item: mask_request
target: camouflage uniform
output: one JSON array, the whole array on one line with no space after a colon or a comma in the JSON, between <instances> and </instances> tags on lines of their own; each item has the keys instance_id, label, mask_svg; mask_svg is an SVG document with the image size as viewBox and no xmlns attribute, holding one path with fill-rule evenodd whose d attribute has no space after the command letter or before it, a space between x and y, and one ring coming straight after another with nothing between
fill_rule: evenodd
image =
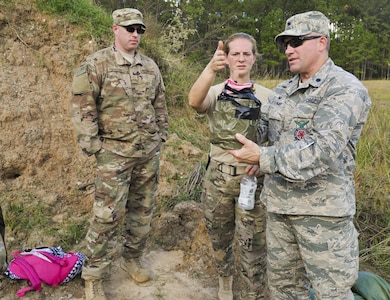
<instances>
[{"instance_id":1,"label":"camouflage uniform","mask_svg":"<svg viewBox=\"0 0 390 300\"><path fill-rule=\"evenodd\" d=\"M210 155L210 162L204 178L202 202L207 230L211 240L215 265L218 274L225 277L233 275L235 271L234 242L234 236L237 234L240 269L239 273L246 287L242 291L243 295L249 291L254 292L261 298L265 287L266 251L265 243L265 214L264 207L260 201L259 196L263 183L263 177L259 177L257 195L254 209L246 211L238 207L237 202L240 191L240 181L244 174L247 165L239 163L228 153L220 147L211 144ZM213 113L218 95L222 91L224 83L210 87L209 94L213 101L206 112L211 126L213 121ZM255 83L255 95L264 102L271 91Z\"/></svg>"},{"instance_id":2,"label":"camouflage uniform","mask_svg":"<svg viewBox=\"0 0 390 300\"><path fill-rule=\"evenodd\" d=\"M95 154L97 164L96 168L95 199L93 208L94 216L86 238L89 251L88 260L83 268L82 277L86 279L101 278L109 266L118 244L124 248L123 257L128 258L140 257L149 233L153 209L155 203L159 172L160 145L167 139L168 128L165 89L159 69L153 60L136 52L133 63L129 63L114 45L92 54L84 60L75 74L72 88L71 115L78 141L83 151L90 155Z\"/></svg>"},{"instance_id":3,"label":"camouflage uniform","mask_svg":"<svg viewBox=\"0 0 390 300\"><path fill-rule=\"evenodd\" d=\"M0 205L0 270L3 271L4 271L7 266L7 251L5 241L5 224L2 209ZM0 279L1 281L1 277ZM1 289L1 285L0 287Z\"/></svg>"},{"instance_id":4,"label":"camouflage uniform","mask_svg":"<svg viewBox=\"0 0 390 300\"><path fill-rule=\"evenodd\" d=\"M261 142L269 141L268 147L260 147L260 169L265 173L264 186L261 197L267 208L268 281L273 299L309 299L309 289L312 285L316 299L354 299L350 289L357 278L359 253L358 248L358 234L353 223L355 208L354 174L357 143L363 126L367 119L371 103L367 90L354 76L337 66L329 59L307 82L301 83L299 75L278 85L263 107L260 125ZM290 19L286 24L286 31L292 23Z\"/></svg>"}]
</instances>

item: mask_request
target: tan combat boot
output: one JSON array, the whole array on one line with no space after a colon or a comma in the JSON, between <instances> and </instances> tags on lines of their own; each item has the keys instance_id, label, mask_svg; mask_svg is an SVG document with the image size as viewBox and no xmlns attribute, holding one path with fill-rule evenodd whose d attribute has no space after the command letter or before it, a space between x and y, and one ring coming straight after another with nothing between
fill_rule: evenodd
<instances>
[{"instance_id":1,"label":"tan combat boot","mask_svg":"<svg viewBox=\"0 0 390 300\"><path fill-rule=\"evenodd\" d=\"M232 283L233 285L233 276L225 277L220 276L219 279L219 284L218 299L221 300L233 300Z\"/></svg>"},{"instance_id":2,"label":"tan combat boot","mask_svg":"<svg viewBox=\"0 0 390 300\"><path fill-rule=\"evenodd\" d=\"M131 259L122 259L121 266L122 269L129 273L130 276L138 283L143 283L149 281L152 277L152 272L150 269L143 265L139 258L135 258Z\"/></svg>"},{"instance_id":3,"label":"tan combat boot","mask_svg":"<svg viewBox=\"0 0 390 300\"><path fill-rule=\"evenodd\" d=\"M249 294L248 292L247 298L246 296L245 300L257 300L257 298L256 293L252 292L251 292Z\"/></svg>"},{"instance_id":4,"label":"tan combat boot","mask_svg":"<svg viewBox=\"0 0 390 300\"><path fill-rule=\"evenodd\" d=\"M92 280L85 280L85 290L86 300L107 300L107 299L104 293L103 287L103 283L101 279L96 279Z\"/></svg>"}]
</instances>

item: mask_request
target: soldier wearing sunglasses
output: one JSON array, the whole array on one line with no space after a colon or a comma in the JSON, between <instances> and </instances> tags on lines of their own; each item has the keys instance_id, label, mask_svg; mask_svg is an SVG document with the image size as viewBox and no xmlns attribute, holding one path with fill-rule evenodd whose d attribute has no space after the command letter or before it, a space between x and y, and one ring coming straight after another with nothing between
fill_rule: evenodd
<instances>
[{"instance_id":1,"label":"soldier wearing sunglasses","mask_svg":"<svg viewBox=\"0 0 390 300\"><path fill-rule=\"evenodd\" d=\"M357 78L334 64L328 55L330 44L329 20L321 12L311 11L295 15L287 20L285 30L275 37L276 44L286 55L291 72L297 74L292 78L279 84L270 95L267 102L262 108L259 130L261 136L260 143L268 142L268 146L260 146L240 135L235 136L244 146L240 149L230 151L240 163L258 164L265 176L261 199L265 203L267 211L267 224L266 235L267 243L268 281L272 299L282 300L293 299L308 299L311 288L316 300L329 299L354 300L351 288L357 279L359 262L358 235L352 220L356 210L354 177L356 152L358 140L368 116L371 103L367 90Z\"/></svg>"},{"instance_id":2,"label":"soldier wearing sunglasses","mask_svg":"<svg viewBox=\"0 0 390 300\"><path fill-rule=\"evenodd\" d=\"M135 9L126 8L113 11L113 25L114 41L113 45L89 55L75 73L72 87L71 116L79 145L86 154L96 156L95 198L93 208L93 218L86 237L88 249L87 260L83 267L82 277L85 281L86 300L105 300L103 277L108 273L111 262L116 255L116 249L121 248L121 266L137 284L145 282L152 278L152 272L141 259L149 233L153 209L157 194L161 145L167 139L168 131L167 113L164 83L158 67L152 59L143 55L137 50L143 33L146 29L141 12Z\"/></svg>"}]
</instances>

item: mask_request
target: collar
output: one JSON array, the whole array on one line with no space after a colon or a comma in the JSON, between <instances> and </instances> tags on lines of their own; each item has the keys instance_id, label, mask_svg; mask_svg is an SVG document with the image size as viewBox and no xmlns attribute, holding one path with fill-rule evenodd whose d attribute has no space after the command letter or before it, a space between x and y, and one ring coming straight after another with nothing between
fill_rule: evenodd
<instances>
[{"instance_id":1,"label":"collar","mask_svg":"<svg viewBox=\"0 0 390 300\"><path fill-rule=\"evenodd\" d=\"M298 89L304 88L308 88L310 86L317 88L320 87L325 80L328 75L330 70L334 67L334 63L329 57L328 59L318 71L310 78L305 82L304 83L300 83L300 77L297 73L292 79L285 81L282 85L290 96L293 93Z\"/></svg>"},{"instance_id":2,"label":"collar","mask_svg":"<svg viewBox=\"0 0 390 300\"><path fill-rule=\"evenodd\" d=\"M113 43L111 48L117 64L120 65L143 65L141 58L141 56L137 50L135 51L134 60L134 64L130 64L130 62L124 58L124 57L120 51L116 48L115 43Z\"/></svg>"},{"instance_id":3,"label":"collar","mask_svg":"<svg viewBox=\"0 0 390 300\"><path fill-rule=\"evenodd\" d=\"M234 89L238 91L239 91L246 88L253 88L253 82L250 82L242 84L238 83L230 78L225 81L225 84Z\"/></svg>"}]
</instances>

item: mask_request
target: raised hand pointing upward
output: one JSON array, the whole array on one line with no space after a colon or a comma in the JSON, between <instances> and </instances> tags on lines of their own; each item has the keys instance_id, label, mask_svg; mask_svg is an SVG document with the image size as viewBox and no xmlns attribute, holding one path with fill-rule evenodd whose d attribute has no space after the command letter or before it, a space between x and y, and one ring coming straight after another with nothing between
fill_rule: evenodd
<instances>
[{"instance_id":1,"label":"raised hand pointing upward","mask_svg":"<svg viewBox=\"0 0 390 300\"><path fill-rule=\"evenodd\" d=\"M236 103L243 109L253 109L249 105L257 105L253 98L265 101L271 91L251 80L250 73L256 58L257 49L255 39L246 33L238 32L228 37L224 42L219 41L214 54L190 90L188 97L190 106L199 113L208 116L210 127L210 143L209 162L204 178L202 200L207 229L212 241L215 267L219 276L219 284L218 299L233 300L233 274L237 271L245 284L240 292L240 299L256 299L263 298L262 294L265 289L265 243L265 211L259 200L259 195L263 180L259 171L258 159L254 158L250 155L245 160L255 161L254 165L238 162L232 154L240 155L242 150L230 153L225 149L236 149L241 146L234 137L236 132L246 133L242 137L241 142L249 147L258 146L247 138L256 139L258 116L252 116L250 120L242 118L237 114ZM259 176L256 201L254 209L245 211L236 205L240 188L240 181L245 173L252 175ZM235 235L240 237L244 240L239 246L237 262L241 262L239 268L235 270L236 265L233 247ZM230 75L222 82L214 83L218 73L226 70ZM248 227L247 220L257 220ZM242 128L250 128L255 129L250 133ZM246 240L250 240L250 248L247 244ZM226 76L224 71L220 76Z\"/></svg>"},{"instance_id":2,"label":"raised hand pointing upward","mask_svg":"<svg viewBox=\"0 0 390 300\"><path fill-rule=\"evenodd\" d=\"M210 62L210 66L214 72L217 72L225 69L226 61L226 55L224 51L223 50L223 42L219 40L217 48L211 61Z\"/></svg>"}]
</instances>

